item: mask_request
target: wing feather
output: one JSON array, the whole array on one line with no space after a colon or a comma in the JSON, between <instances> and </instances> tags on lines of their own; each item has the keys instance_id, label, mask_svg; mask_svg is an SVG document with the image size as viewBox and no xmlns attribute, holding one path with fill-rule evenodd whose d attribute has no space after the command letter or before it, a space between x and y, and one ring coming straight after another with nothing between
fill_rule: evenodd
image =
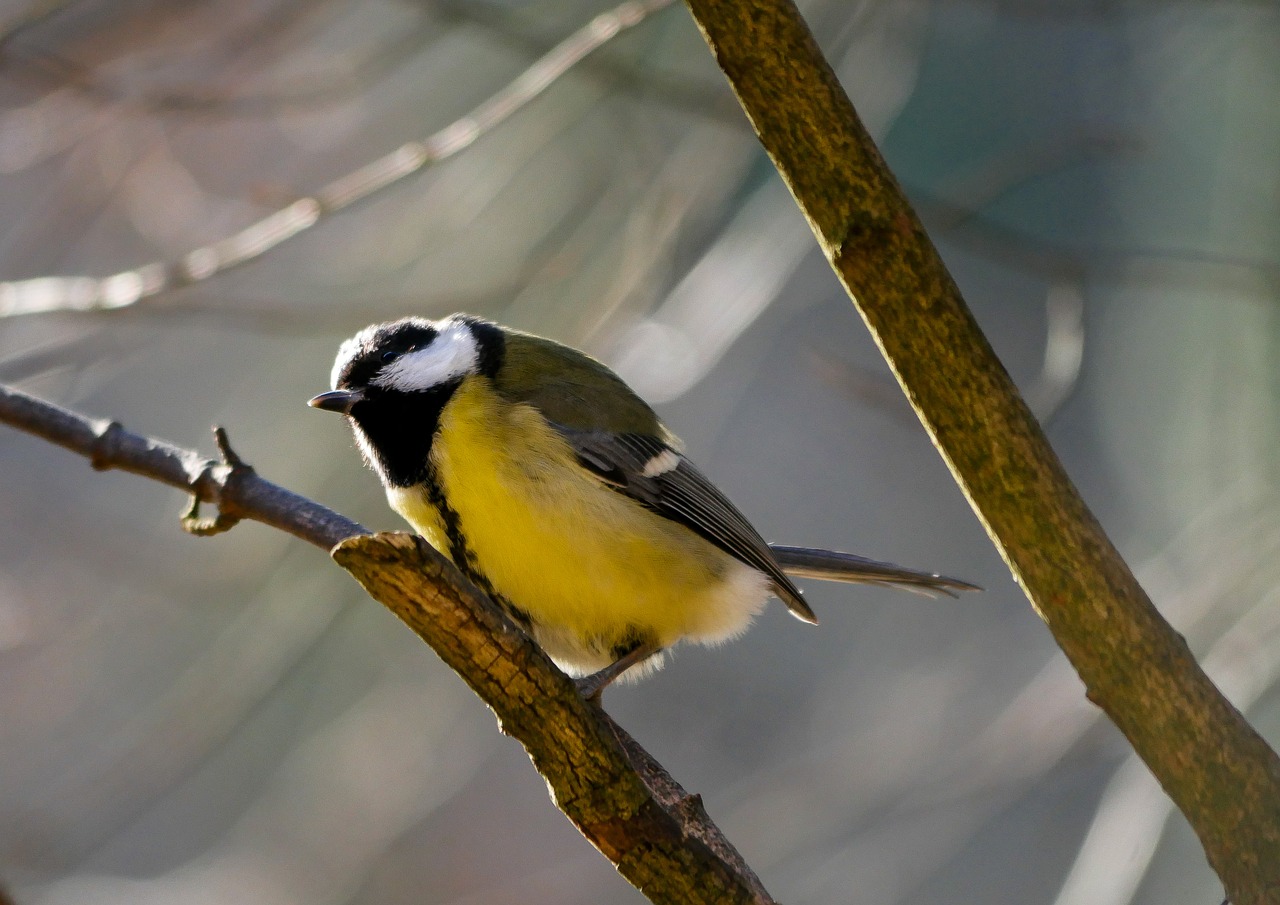
<instances>
[{"instance_id":1,"label":"wing feather","mask_svg":"<svg viewBox=\"0 0 1280 905\"><path fill-rule=\"evenodd\" d=\"M778 595L797 617L810 622L818 621L796 586L783 570L760 535L730 501L682 454L662 438L642 434L576 430L556 425L574 449L580 464L607 485L661 515L685 526L744 563L767 575Z\"/></svg>"}]
</instances>

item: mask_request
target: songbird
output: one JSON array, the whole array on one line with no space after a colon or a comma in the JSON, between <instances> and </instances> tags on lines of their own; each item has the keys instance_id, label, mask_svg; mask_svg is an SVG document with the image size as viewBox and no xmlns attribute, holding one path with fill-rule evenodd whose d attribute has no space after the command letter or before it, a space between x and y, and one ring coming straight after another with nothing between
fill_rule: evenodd
<instances>
[{"instance_id":1,"label":"songbird","mask_svg":"<svg viewBox=\"0 0 1280 905\"><path fill-rule=\"evenodd\" d=\"M662 651L683 640L714 644L740 635L773 594L802 622L818 621L780 561L783 554L795 575L943 593L975 589L966 582L836 552L806 548L771 548L740 512L683 454L681 442L631 388L604 364L571 347L462 313L434 321L415 317L369 326L342 344L331 372L332 390L310 399L310 406L347 415L365 460L382 481L391 507L487 594L567 672L579 677L582 694L594 699L618 676L633 678L661 664Z\"/></svg>"}]
</instances>

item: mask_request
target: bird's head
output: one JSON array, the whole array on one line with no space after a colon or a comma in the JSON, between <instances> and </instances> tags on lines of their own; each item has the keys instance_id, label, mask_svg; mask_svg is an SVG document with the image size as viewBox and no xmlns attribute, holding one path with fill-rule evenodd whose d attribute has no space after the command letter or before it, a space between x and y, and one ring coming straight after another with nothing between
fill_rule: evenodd
<instances>
[{"instance_id":1,"label":"bird's head","mask_svg":"<svg viewBox=\"0 0 1280 905\"><path fill-rule=\"evenodd\" d=\"M308 400L312 407L349 416L365 459L390 486L408 486L418 483L425 477L431 443L439 423L440 412L464 380L475 375L494 376L501 365L505 344L502 327L471 315L457 314L438 320L411 317L367 327L341 344L331 374L331 390Z\"/></svg>"}]
</instances>

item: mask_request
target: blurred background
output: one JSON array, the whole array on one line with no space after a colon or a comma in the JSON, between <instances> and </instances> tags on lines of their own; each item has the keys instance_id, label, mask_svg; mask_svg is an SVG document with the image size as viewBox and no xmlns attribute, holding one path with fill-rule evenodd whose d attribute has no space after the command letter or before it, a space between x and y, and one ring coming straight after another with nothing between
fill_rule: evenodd
<instances>
[{"instance_id":1,"label":"blurred background","mask_svg":"<svg viewBox=\"0 0 1280 905\"><path fill-rule=\"evenodd\" d=\"M73 408L210 453L213 422L263 475L381 530L400 527L342 425L303 404L324 388L338 341L373 320L471 310L581 346L614 365L656 404L699 463L773 541L836 547L967 578L988 590L956 601L811 582L806 591L823 624L811 629L772 606L745 638L717 649L682 649L656 678L609 692L608 708L707 808L780 901L792 903L1218 903L1223 895L1192 833L1096 709L1015 586L907 405L735 104L684 8L676 3L622 34L470 146L229 271L107 312L58 312L0 318L0 379ZM1280 237L1280 12L1274 3L1177 0L810 0L800 5L991 337L1086 497L1161 608L1267 738L1280 741L1280 508L1276 490ZM317 550L254 523L205 541L179 531L180 495L0 427L0 881L22 905L206 903L636 903L642 900L556 811L522 751L454 675ZM99 278L187 255L460 118L609 6L608 0L212 0L196 3L10 0L0 8L0 305L94 284L17 282L50 276Z\"/></svg>"}]
</instances>

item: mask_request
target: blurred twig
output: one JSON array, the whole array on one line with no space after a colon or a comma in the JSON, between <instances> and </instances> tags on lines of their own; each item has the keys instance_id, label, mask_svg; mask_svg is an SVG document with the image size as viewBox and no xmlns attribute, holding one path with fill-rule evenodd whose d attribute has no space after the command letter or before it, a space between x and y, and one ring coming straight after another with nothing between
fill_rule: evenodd
<instances>
[{"instance_id":1,"label":"blurred twig","mask_svg":"<svg viewBox=\"0 0 1280 905\"><path fill-rule=\"evenodd\" d=\"M23 8L9 13L0 18L0 53L6 50L6 46L12 39L23 31L56 14L71 4L74 0L35 0Z\"/></svg>"},{"instance_id":2,"label":"blurred twig","mask_svg":"<svg viewBox=\"0 0 1280 905\"><path fill-rule=\"evenodd\" d=\"M313 195L295 201L231 236L193 250L174 262L154 262L105 277L53 276L0 283L0 317L63 311L98 311L125 308L167 291L200 282L259 257L326 218L427 167L460 152L530 102L578 62L621 32L669 5L673 0L629 0L578 29L472 112L425 139L404 144L395 151L329 183Z\"/></svg>"},{"instance_id":3,"label":"blurred twig","mask_svg":"<svg viewBox=\"0 0 1280 905\"><path fill-rule=\"evenodd\" d=\"M639 93L661 102L665 107L688 111L735 128L743 127L740 112L732 98L716 86L699 85L691 80L649 72L618 58L602 55L584 63L585 71L606 79L621 90ZM508 5L470 0L430 0L430 5L444 16L479 26L509 45L524 52L541 54L546 52L548 43L516 22Z\"/></svg>"},{"instance_id":4,"label":"blurred twig","mask_svg":"<svg viewBox=\"0 0 1280 905\"><path fill-rule=\"evenodd\" d=\"M759 880L707 816L696 796L690 796L605 713L581 699L576 687L523 632L423 539L404 534L371 535L359 524L257 476L231 449L224 432L218 434L221 464L165 442L128 433L117 422L91 419L0 385L0 420L89 458L95 468L125 470L189 492L195 501L217 505L220 514L214 526L223 530L242 517L263 522L325 549L378 600L392 610L454 668L496 713L504 731L520 741L549 785L556 804L619 871L656 903L772 903ZM210 522L192 524L206 535Z\"/></svg>"},{"instance_id":5,"label":"blurred twig","mask_svg":"<svg viewBox=\"0 0 1280 905\"><path fill-rule=\"evenodd\" d=\"M1115 722L1188 819L1236 905L1268 904L1280 887L1280 759L1206 676L1181 638L1159 614L1084 503L969 312L956 286L791 0L759 0L749 5L710 0L686 0L708 44L769 152L931 436L1020 584L1085 683L1089 697Z\"/></svg>"},{"instance_id":6,"label":"blurred twig","mask_svg":"<svg viewBox=\"0 0 1280 905\"><path fill-rule=\"evenodd\" d=\"M341 102L364 89L418 52L435 31L425 16L415 27L402 29L385 42L353 58L326 67L324 71L296 78L271 90L253 93L170 87L159 91L138 91L125 88L97 75L95 68L52 52L39 50L10 50L13 77L66 88L95 103L150 114L217 114L223 116L275 116L288 111ZM223 56L244 55L247 49L263 46L262 36L285 31L287 21L311 10L315 3L294 1L241 29L234 31L220 42ZM276 42L271 42L270 49L278 57Z\"/></svg>"}]
</instances>

